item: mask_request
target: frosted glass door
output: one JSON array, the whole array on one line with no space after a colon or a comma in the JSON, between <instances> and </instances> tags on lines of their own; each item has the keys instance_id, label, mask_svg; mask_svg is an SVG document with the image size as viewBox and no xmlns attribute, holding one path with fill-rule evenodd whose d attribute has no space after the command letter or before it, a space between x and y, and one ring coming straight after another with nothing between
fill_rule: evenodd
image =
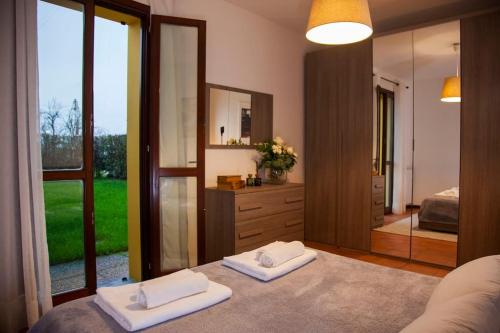
<instances>
[{"instance_id":1,"label":"frosted glass door","mask_svg":"<svg viewBox=\"0 0 500 333\"><path fill-rule=\"evenodd\" d=\"M201 264L204 259L204 235L198 231L204 220L203 204L204 182L204 143L205 25L204 21L159 16L153 15L151 32L152 40L151 62L152 92L152 109L153 117L152 121L153 187L152 195L154 210L152 233L152 262L151 275L156 276Z\"/></svg>"},{"instance_id":2,"label":"frosted glass door","mask_svg":"<svg viewBox=\"0 0 500 333\"><path fill-rule=\"evenodd\" d=\"M160 144L160 168L184 167L197 167L197 86L198 81L197 68L197 52L198 28L167 24L161 24L160 53L160 66L159 70L160 76L159 96Z\"/></svg>"}]
</instances>

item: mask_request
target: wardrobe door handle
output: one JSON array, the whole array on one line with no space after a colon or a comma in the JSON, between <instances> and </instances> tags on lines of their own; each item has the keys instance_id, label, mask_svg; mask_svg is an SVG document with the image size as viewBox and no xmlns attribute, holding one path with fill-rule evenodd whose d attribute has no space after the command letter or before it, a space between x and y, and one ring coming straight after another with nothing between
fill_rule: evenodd
<instances>
[{"instance_id":1,"label":"wardrobe door handle","mask_svg":"<svg viewBox=\"0 0 500 333\"><path fill-rule=\"evenodd\" d=\"M263 232L263 230L261 229L257 229L253 230L244 232L240 232L239 234L239 238L240 240L243 239L254 237L262 234Z\"/></svg>"},{"instance_id":2,"label":"wardrobe door handle","mask_svg":"<svg viewBox=\"0 0 500 333\"><path fill-rule=\"evenodd\" d=\"M379 189L383 188L383 185L376 184L375 183L374 188Z\"/></svg>"}]
</instances>

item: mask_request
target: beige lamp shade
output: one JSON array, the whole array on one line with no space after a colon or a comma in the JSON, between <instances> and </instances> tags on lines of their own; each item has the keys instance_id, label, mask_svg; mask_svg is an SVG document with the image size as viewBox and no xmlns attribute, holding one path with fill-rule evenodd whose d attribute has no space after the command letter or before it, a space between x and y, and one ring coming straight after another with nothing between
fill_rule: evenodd
<instances>
[{"instance_id":1,"label":"beige lamp shade","mask_svg":"<svg viewBox=\"0 0 500 333\"><path fill-rule=\"evenodd\" d=\"M365 39L372 35L373 31L369 8L367 0L313 0L310 13L307 29L306 38L311 41L316 43L334 45L347 44L357 42Z\"/></svg>"},{"instance_id":2,"label":"beige lamp shade","mask_svg":"<svg viewBox=\"0 0 500 333\"><path fill-rule=\"evenodd\" d=\"M460 77L456 76L451 76L453 77L447 77L444 82L441 95L441 101L444 102L461 102L461 96Z\"/></svg>"}]
</instances>

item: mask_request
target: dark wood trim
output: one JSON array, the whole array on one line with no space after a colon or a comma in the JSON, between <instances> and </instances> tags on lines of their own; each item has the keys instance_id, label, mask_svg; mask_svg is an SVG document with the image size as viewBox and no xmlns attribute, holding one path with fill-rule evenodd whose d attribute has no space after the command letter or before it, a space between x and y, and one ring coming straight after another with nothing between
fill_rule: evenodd
<instances>
[{"instance_id":1,"label":"dark wood trim","mask_svg":"<svg viewBox=\"0 0 500 333\"><path fill-rule=\"evenodd\" d=\"M429 20L427 19L422 22L419 22L411 24L406 24L402 26L397 26L389 28L380 29L380 30L375 29L372 37L375 38L418 29L446 23L458 20L479 16L498 11L500 9L500 5L496 5L489 8L477 10L461 14L449 15L445 14L444 17Z\"/></svg>"},{"instance_id":2,"label":"dark wood trim","mask_svg":"<svg viewBox=\"0 0 500 333\"><path fill-rule=\"evenodd\" d=\"M267 94L267 93L249 90L247 89L231 87L218 84L210 83L206 83L206 85L207 89L214 88L223 90L227 90L240 93L246 93L251 95L254 94Z\"/></svg>"},{"instance_id":3,"label":"dark wood trim","mask_svg":"<svg viewBox=\"0 0 500 333\"><path fill-rule=\"evenodd\" d=\"M161 177L197 177L199 174L198 168L174 168L168 169L164 168L160 168L158 171L158 176Z\"/></svg>"},{"instance_id":4,"label":"dark wood trim","mask_svg":"<svg viewBox=\"0 0 500 333\"><path fill-rule=\"evenodd\" d=\"M148 142L144 137L148 130L148 99L146 95L148 88L148 54L147 49L150 10L149 6L129 0L71 0L84 5L84 32L83 39L84 47L82 112L83 126L83 168L79 170L59 170L43 171L43 181L83 180L84 195L83 200L84 246L86 287L52 296L54 305L94 294L97 286L96 267L94 211L93 182L93 68L94 42L94 9L96 5L138 17L141 21L142 29L142 44L141 103L140 107L141 121L141 165L140 169L141 179L141 241L143 268L147 263L147 253L144 249L146 242L143 238L148 236L142 233L144 221L148 221L148 212L149 212L147 191L148 185L144 183L144 176L149 168L149 164L145 153Z\"/></svg>"},{"instance_id":5,"label":"dark wood trim","mask_svg":"<svg viewBox=\"0 0 500 333\"><path fill-rule=\"evenodd\" d=\"M124 13L130 14L136 16L140 18L146 18L150 13L150 6L131 0L95 0L95 5L104 7Z\"/></svg>"},{"instance_id":6,"label":"dark wood trim","mask_svg":"<svg viewBox=\"0 0 500 333\"><path fill-rule=\"evenodd\" d=\"M394 122L395 116L395 95L393 91L383 88L379 85L376 87L377 103L377 160L379 156L380 150L382 148L382 157L380 163L382 167L378 174L385 176L385 178L389 177L390 185L388 189L384 184L385 191L390 191L390 198L389 202L384 202L384 214L392 214L393 194L394 170L394 136L395 126ZM388 129L387 130L388 107L387 96L391 96L393 102L392 115L392 126L390 129L393 140L393 142L390 153L391 157L391 173L387 175L387 148L386 150ZM383 126L382 133L383 131L382 146L379 146L380 140L380 115L382 111L380 108L380 98L382 95L383 103L384 119L382 126Z\"/></svg>"},{"instance_id":7,"label":"dark wood trim","mask_svg":"<svg viewBox=\"0 0 500 333\"><path fill-rule=\"evenodd\" d=\"M149 124L149 134L151 157L151 172L149 182L151 186L149 191L152 207L151 206L150 242L149 253L151 265L151 277L162 276L165 272L161 272L160 229L160 200L159 183L161 177L197 177L197 228L198 264L205 263L205 216L204 201L205 173L205 84L206 60L206 22L201 20L187 19L178 17L153 15L151 21L150 68L155 70L150 70L150 94L151 112ZM193 168L161 168L159 162L159 96L160 79L159 75L160 61L160 32L161 24L168 24L194 27L198 29L198 56L197 73L198 77L197 92L197 166Z\"/></svg>"},{"instance_id":8,"label":"dark wood trim","mask_svg":"<svg viewBox=\"0 0 500 333\"><path fill-rule=\"evenodd\" d=\"M94 215L93 176L93 74L94 52L94 4L90 1L85 4L84 33L84 41L83 100L83 137L84 171L85 175L84 184L84 231L85 265L86 285L91 293L95 293L97 283L96 268L95 234Z\"/></svg>"},{"instance_id":9,"label":"dark wood trim","mask_svg":"<svg viewBox=\"0 0 500 333\"><path fill-rule=\"evenodd\" d=\"M67 292L61 294L57 294L52 296L52 300L53 306L55 306L71 301L75 299L81 298L89 296L93 294L95 294L88 289L89 288L84 288L80 289Z\"/></svg>"},{"instance_id":10,"label":"dark wood trim","mask_svg":"<svg viewBox=\"0 0 500 333\"><path fill-rule=\"evenodd\" d=\"M43 181L53 181L74 180L81 180L85 179L85 172L82 170L52 170L48 171L44 171L43 174Z\"/></svg>"},{"instance_id":11,"label":"dark wood trim","mask_svg":"<svg viewBox=\"0 0 500 333\"><path fill-rule=\"evenodd\" d=\"M500 175L499 171L500 151L500 133L497 126L500 122L498 85L500 49L498 38L500 31L500 10L480 16L463 19L460 24L461 48L461 114L460 123L461 127L460 136L460 182L458 245L458 266L480 257L491 255L500 254Z\"/></svg>"},{"instance_id":12,"label":"dark wood trim","mask_svg":"<svg viewBox=\"0 0 500 333\"><path fill-rule=\"evenodd\" d=\"M149 149L150 145L149 131L150 125L149 98L149 86L150 60L149 49L150 38L149 34L150 24L150 6L130 0L95 0L97 5L123 13L138 17L141 21L141 68L140 135L140 192L140 216L141 248L141 266L142 280L150 279L150 249L149 245L150 219L152 207L150 197L151 193L150 170L152 163Z\"/></svg>"}]
</instances>

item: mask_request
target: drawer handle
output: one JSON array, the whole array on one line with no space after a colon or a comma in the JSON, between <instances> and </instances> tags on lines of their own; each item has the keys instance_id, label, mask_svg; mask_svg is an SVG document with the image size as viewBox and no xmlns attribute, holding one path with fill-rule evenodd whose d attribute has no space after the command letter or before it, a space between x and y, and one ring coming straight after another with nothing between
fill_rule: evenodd
<instances>
[{"instance_id":1,"label":"drawer handle","mask_svg":"<svg viewBox=\"0 0 500 333\"><path fill-rule=\"evenodd\" d=\"M240 240L243 239L254 237L262 234L263 232L263 230L261 229L257 229L253 230L244 232L240 232L239 234L239 238Z\"/></svg>"},{"instance_id":2,"label":"drawer handle","mask_svg":"<svg viewBox=\"0 0 500 333\"><path fill-rule=\"evenodd\" d=\"M376 219L374 220L379 221L384 219L384 217L382 216L378 216L374 218Z\"/></svg>"},{"instance_id":3,"label":"drawer handle","mask_svg":"<svg viewBox=\"0 0 500 333\"><path fill-rule=\"evenodd\" d=\"M303 198L301 197L293 197L289 198L285 198L285 203L290 204L288 203L293 203L302 202L303 200Z\"/></svg>"},{"instance_id":4,"label":"drawer handle","mask_svg":"<svg viewBox=\"0 0 500 333\"><path fill-rule=\"evenodd\" d=\"M301 220L297 220L293 221L286 221L285 223L285 227L291 227L302 224L304 222Z\"/></svg>"},{"instance_id":5,"label":"drawer handle","mask_svg":"<svg viewBox=\"0 0 500 333\"><path fill-rule=\"evenodd\" d=\"M384 201L382 200L376 200L378 201L374 201L375 205L380 205L384 203Z\"/></svg>"},{"instance_id":6,"label":"drawer handle","mask_svg":"<svg viewBox=\"0 0 500 333\"><path fill-rule=\"evenodd\" d=\"M383 185L376 184L375 183L374 188L378 189L382 189L383 187Z\"/></svg>"},{"instance_id":7,"label":"drawer handle","mask_svg":"<svg viewBox=\"0 0 500 333\"><path fill-rule=\"evenodd\" d=\"M262 209L262 205L260 204L250 204L248 205L240 205L239 207L239 211L241 212L255 210Z\"/></svg>"}]
</instances>

